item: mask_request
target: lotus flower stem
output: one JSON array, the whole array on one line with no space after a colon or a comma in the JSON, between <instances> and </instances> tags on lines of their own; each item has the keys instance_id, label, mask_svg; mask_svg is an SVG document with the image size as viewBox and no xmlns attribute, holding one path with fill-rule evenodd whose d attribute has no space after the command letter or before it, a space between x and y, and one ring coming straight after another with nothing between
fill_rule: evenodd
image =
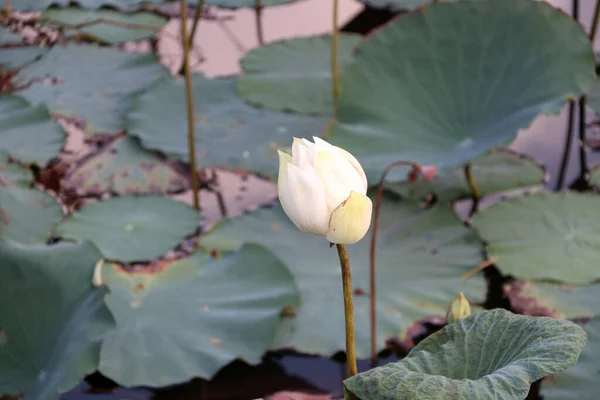
<instances>
[{"instance_id":1,"label":"lotus flower stem","mask_svg":"<svg viewBox=\"0 0 600 400\"><path fill-rule=\"evenodd\" d=\"M579 176L580 183L586 185L584 186L589 186L589 181L590 171L588 167L587 159L587 155L585 147L586 137L586 97L582 96L579 100L579 116L578 120L579 126L579 144L580 166L580 178Z\"/></svg>"},{"instance_id":2,"label":"lotus flower stem","mask_svg":"<svg viewBox=\"0 0 600 400\"><path fill-rule=\"evenodd\" d=\"M477 201L481 198L481 194L478 187L476 182L472 174L471 165L470 163L464 166L464 173L471 192L474 199Z\"/></svg>"},{"instance_id":3,"label":"lotus flower stem","mask_svg":"<svg viewBox=\"0 0 600 400\"><path fill-rule=\"evenodd\" d=\"M600 0L596 0L591 29L589 37L592 44L594 43L597 31L599 21L600 17Z\"/></svg>"},{"instance_id":4,"label":"lotus flower stem","mask_svg":"<svg viewBox=\"0 0 600 400\"><path fill-rule=\"evenodd\" d=\"M5 6L4 13L7 18L10 17L11 13L11 0L6 0Z\"/></svg>"},{"instance_id":5,"label":"lotus flower stem","mask_svg":"<svg viewBox=\"0 0 600 400\"><path fill-rule=\"evenodd\" d=\"M189 36L189 46L193 48L193 42L201 17L204 7L204 0L199 0L195 12L194 19L191 32Z\"/></svg>"},{"instance_id":6,"label":"lotus flower stem","mask_svg":"<svg viewBox=\"0 0 600 400\"><path fill-rule=\"evenodd\" d=\"M572 140L573 132L573 128L575 109L575 101L571 100L569 102L569 110L568 115L567 130L564 149L558 176L557 183L555 189L560 190L564 184L564 181L569 160L571 149Z\"/></svg>"},{"instance_id":7,"label":"lotus flower stem","mask_svg":"<svg viewBox=\"0 0 600 400\"><path fill-rule=\"evenodd\" d=\"M183 49L183 64L182 68L185 75L186 98L187 110L188 134L188 143L190 163L191 183L193 198L193 206L198 210L200 206L199 201L199 187L196 162L195 142L194 133L194 101L192 88L191 75L189 60L190 41L188 37L187 28L188 19L187 10L187 0L180 0L181 10L181 41Z\"/></svg>"},{"instance_id":8,"label":"lotus flower stem","mask_svg":"<svg viewBox=\"0 0 600 400\"><path fill-rule=\"evenodd\" d=\"M420 171L421 167L419 164L407 161L396 161L385 168L377 185L377 189L372 226L372 233L370 247L370 319L371 353L371 364L374 368L377 364L377 352L376 329L376 286L375 263L375 254L379 216L380 212L383 195L383 187L386 177L390 170L397 166L411 166L415 170Z\"/></svg>"},{"instance_id":9,"label":"lotus flower stem","mask_svg":"<svg viewBox=\"0 0 600 400\"><path fill-rule=\"evenodd\" d=\"M256 28L258 44L261 46L264 44L264 39L262 21L262 11L263 7L261 3L261 0L255 0L254 11L255 9L255 16Z\"/></svg>"},{"instance_id":10,"label":"lotus flower stem","mask_svg":"<svg viewBox=\"0 0 600 400\"><path fill-rule=\"evenodd\" d=\"M355 349L354 315L353 312L353 295L352 288L351 271L349 259L346 247L344 244L338 244L336 245L340 261L342 276L343 292L345 319L346 343L346 351L348 371L348 377L351 377L357 374L357 365Z\"/></svg>"},{"instance_id":11,"label":"lotus flower stem","mask_svg":"<svg viewBox=\"0 0 600 400\"><path fill-rule=\"evenodd\" d=\"M339 0L333 0L333 21L332 34L331 57L332 90L333 99L334 115L337 116L339 105L340 87L339 79L338 56L338 41L339 31L338 24L339 4Z\"/></svg>"}]
</instances>

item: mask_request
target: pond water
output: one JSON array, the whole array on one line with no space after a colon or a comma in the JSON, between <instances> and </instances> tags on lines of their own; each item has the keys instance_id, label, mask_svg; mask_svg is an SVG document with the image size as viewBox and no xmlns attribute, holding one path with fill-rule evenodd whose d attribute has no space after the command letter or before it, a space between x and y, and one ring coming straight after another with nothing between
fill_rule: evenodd
<instances>
[{"instance_id":1,"label":"pond water","mask_svg":"<svg viewBox=\"0 0 600 400\"><path fill-rule=\"evenodd\" d=\"M341 396L341 381L345 375L345 364L324 358L296 355L268 356L263 364L253 367L237 362L225 368L210 384L200 380L154 392L146 389L132 389L114 388L109 381L96 376L90 377L89 382L98 389L92 390L89 383L83 383L63 396L63 400L168 399L176 400L199 399L250 399L280 392L276 399L305 399L322 400ZM240 70L238 61L244 53L257 45L253 10L235 11L214 11L217 15L234 17L224 23L206 20L201 21L196 39L195 68L213 77L235 74ZM332 17L331 2L322 0L306 0L290 5L266 9L263 14L265 41L269 42L291 37L305 36L329 32ZM546 166L549 177L546 187L555 189L565 145L565 135L568 118L568 106L556 117L539 116L528 129L520 134L510 147L515 150L530 155ZM267 182L241 181L239 177L232 174L223 174L220 178L229 215L240 213L249 206L254 206L275 196L274 187ZM174 71L179 70L180 48L175 38L179 31L178 20L174 19L164 30L170 34L163 37L158 47L159 54L169 60L167 64ZM577 138L577 115L575 115L573 141L565 177L565 187L579 175L579 142ZM340 22L343 26L362 11L363 6L356 0L341 0ZM217 197L211 193L205 193L202 197L210 221L214 222L219 218ZM585 29L589 30L594 1L582 0L580 13ZM570 14L571 0L551 0L552 4ZM600 154L588 149L588 164L592 166L600 162ZM304 397L298 394L280 393L286 391L320 394L320 396ZM359 363L359 369L369 369L365 361ZM588 123L595 119L590 111L587 117ZM241 201L239 191L245 192ZM594 134L593 129L589 129L588 135ZM387 362L394 360L390 358L380 361ZM180 198L191 197L184 193ZM460 210L467 206L460 205Z\"/></svg>"}]
</instances>

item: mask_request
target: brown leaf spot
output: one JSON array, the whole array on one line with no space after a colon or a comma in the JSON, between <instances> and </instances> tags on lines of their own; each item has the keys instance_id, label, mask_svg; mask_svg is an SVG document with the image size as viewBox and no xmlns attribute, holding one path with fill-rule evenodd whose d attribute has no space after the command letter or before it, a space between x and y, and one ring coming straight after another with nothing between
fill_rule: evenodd
<instances>
[{"instance_id":1,"label":"brown leaf spot","mask_svg":"<svg viewBox=\"0 0 600 400\"><path fill-rule=\"evenodd\" d=\"M217 338L211 337L210 339L209 337L209 342L213 345L218 347L222 347L223 346L223 342Z\"/></svg>"},{"instance_id":2,"label":"brown leaf spot","mask_svg":"<svg viewBox=\"0 0 600 400\"><path fill-rule=\"evenodd\" d=\"M281 227L277 224L272 224L271 229L276 232L280 232L281 231Z\"/></svg>"},{"instance_id":3,"label":"brown leaf spot","mask_svg":"<svg viewBox=\"0 0 600 400\"><path fill-rule=\"evenodd\" d=\"M540 300L532 295L529 282L522 280L515 280L510 283L505 284L503 289L505 294L509 300L513 309L518 313L531 316L546 316L554 318L560 318L560 314L557 310L546 305L540 302Z\"/></svg>"}]
</instances>

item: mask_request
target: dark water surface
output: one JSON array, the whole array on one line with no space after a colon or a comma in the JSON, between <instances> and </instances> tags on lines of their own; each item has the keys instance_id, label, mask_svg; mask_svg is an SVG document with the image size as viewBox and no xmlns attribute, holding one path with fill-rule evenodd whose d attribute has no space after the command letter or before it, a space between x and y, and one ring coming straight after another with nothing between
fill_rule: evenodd
<instances>
[{"instance_id":1,"label":"dark water surface","mask_svg":"<svg viewBox=\"0 0 600 400\"><path fill-rule=\"evenodd\" d=\"M318 394L331 393L334 398L342 397L341 382L345 377L345 364L331 359L287 354L266 356L265 361L259 366L251 367L241 362L236 362L222 370L214 380L208 383L201 380L160 390L115 388L111 382L98 376L94 376L62 396L62 400L105 400L164 399L183 400L252 399L283 391L293 391ZM539 116L527 131L521 132L510 148L531 156L546 166L549 177L547 188L555 188L564 151L568 112L566 106L559 116L553 117ZM294 5L277 7L277 11L265 10L264 24L266 40L271 41L285 36L314 34L328 31L331 2L322 0L309 0ZM228 39L214 40L215 35L207 35L211 37L209 44L202 42L202 48L209 61L203 70L210 75L225 75L237 72L239 68L236 62L241 52ZM379 12L366 12L353 19L354 15L362 10L362 6L354 0L341 1L341 22L356 31L363 31L371 24L384 21L389 16ZM239 12L240 19L237 25L235 21L230 24L230 29L236 33L242 45L247 49L255 46L254 24L250 9ZM579 142L577 136L577 111L574 120L575 127L564 187L568 185L579 176ZM583 24L588 30L594 5L594 0L584 0L580 2ZM552 4L570 13L571 2L566 0L552 0ZM589 167L600 162L600 154L587 150ZM359 370L370 369L366 360L359 363ZM394 356L380 361L384 363L393 361L398 358ZM587 123L594 121L593 114L588 112ZM594 131L590 129L587 136L591 138ZM209 24L205 24L203 29L211 29ZM211 52L216 58L211 62Z\"/></svg>"}]
</instances>

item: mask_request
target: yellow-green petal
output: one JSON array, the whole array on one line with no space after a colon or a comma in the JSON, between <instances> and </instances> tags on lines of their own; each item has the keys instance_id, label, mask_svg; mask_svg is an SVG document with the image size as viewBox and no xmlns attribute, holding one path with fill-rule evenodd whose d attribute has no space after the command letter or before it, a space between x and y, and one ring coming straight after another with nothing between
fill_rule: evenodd
<instances>
[{"instance_id":1,"label":"yellow-green petal","mask_svg":"<svg viewBox=\"0 0 600 400\"><path fill-rule=\"evenodd\" d=\"M326 237L331 243L342 244L354 244L364 237L368 230L371 222L372 210L372 202L370 198L362 194L352 190L349 197L344 201L332 213L329 223L329 229Z\"/></svg>"}]
</instances>

